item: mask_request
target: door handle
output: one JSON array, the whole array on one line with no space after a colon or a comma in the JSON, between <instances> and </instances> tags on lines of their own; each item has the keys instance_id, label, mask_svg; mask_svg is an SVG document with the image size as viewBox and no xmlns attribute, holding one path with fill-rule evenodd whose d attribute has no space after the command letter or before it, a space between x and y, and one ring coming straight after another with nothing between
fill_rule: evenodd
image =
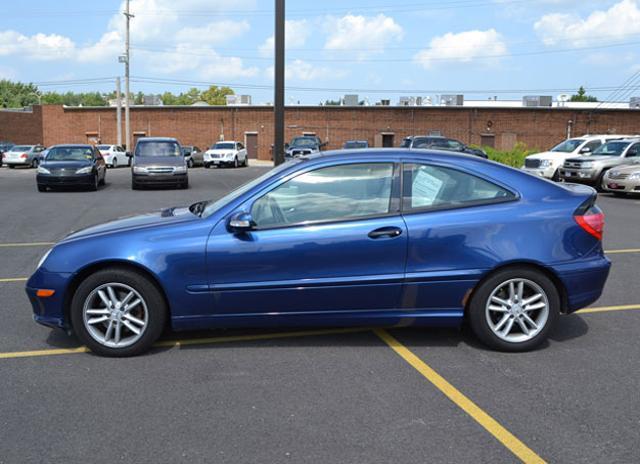
<instances>
[{"instance_id":1,"label":"door handle","mask_svg":"<svg viewBox=\"0 0 640 464\"><path fill-rule=\"evenodd\" d=\"M402 233L402 229L398 227L390 226L392 227L384 227L371 231L368 235L370 238L375 239L385 237L394 238L400 236Z\"/></svg>"}]
</instances>

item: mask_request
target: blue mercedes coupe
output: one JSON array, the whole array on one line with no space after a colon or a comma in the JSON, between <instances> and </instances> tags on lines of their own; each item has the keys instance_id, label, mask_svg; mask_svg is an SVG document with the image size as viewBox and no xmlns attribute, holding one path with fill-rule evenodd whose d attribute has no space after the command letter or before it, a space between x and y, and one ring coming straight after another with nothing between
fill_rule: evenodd
<instances>
[{"instance_id":1,"label":"blue mercedes coupe","mask_svg":"<svg viewBox=\"0 0 640 464\"><path fill-rule=\"evenodd\" d=\"M96 354L128 357L148 350L168 325L175 330L241 327L372 326L455 326L467 322L480 340L492 348L507 351L525 351L540 346L559 317L591 304L600 296L611 266L602 251L603 214L595 204L597 194L590 186L557 184L475 156L434 151L391 149L372 149L321 153L291 160L219 199L117 220L72 233L46 253L26 287L38 323L71 331Z\"/></svg>"}]
</instances>

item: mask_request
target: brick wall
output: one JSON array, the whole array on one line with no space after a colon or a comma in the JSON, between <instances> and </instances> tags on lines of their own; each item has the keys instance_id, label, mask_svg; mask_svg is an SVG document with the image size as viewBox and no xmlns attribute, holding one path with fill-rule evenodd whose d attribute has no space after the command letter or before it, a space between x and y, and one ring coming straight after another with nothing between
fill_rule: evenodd
<instances>
[{"instance_id":1,"label":"brick wall","mask_svg":"<svg viewBox=\"0 0 640 464\"><path fill-rule=\"evenodd\" d=\"M522 142L531 148L546 148L566 138L568 122L572 121L572 134L597 133L640 134L640 110L603 110L597 111L566 109L519 108L507 109L441 107L302 107L293 106L286 109L286 140L307 131L315 133L328 143L328 149L339 148L348 139L367 139L371 146L381 145L381 133L392 134L396 147L406 135L425 134L433 130L471 144L494 143L496 148L509 149L517 142ZM223 135L226 140L244 140L246 132L258 133L259 159L269 159L273 133L273 115L271 107L136 107L131 110L132 132L136 135L177 137L183 144L208 147ZM64 108L60 106L36 107L32 113L12 112L0 112L0 139L10 140L16 143L39 142L49 145L61 143L84 143L95 136L105 143L116 143L116 113L114 108Z\"/></svg>"}]
</instances>

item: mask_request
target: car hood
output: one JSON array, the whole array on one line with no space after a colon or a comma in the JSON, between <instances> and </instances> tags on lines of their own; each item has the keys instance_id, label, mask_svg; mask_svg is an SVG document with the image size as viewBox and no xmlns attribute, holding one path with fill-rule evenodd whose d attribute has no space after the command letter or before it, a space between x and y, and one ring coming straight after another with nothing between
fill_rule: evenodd
<instances>
[{"instance_id":1,"label":"car hood","mask_svg":"<svg viewBox=\"0 0 640 464\"><path fill-rule=\"evenodd\" d=\"M120 232L147 227L169 224L193 220L198 220L199 218L193 214L185 207L179 208L168 208L163 210L145 214L122 217L112 221L88 227L80 230L71 232L63 241L73 240L98 235Z\"/></svg>"},{"instance_id":2,"label":"car hood","mask_svg":"<svg viewBox=\"0 0 640 464\"><path fill-rule=\"evenodd\" d=\"M640 163L628 163L630 164L626 164L618 166L612 169L610 172L613 173L613 171L622 173L626 174L630 174L634 172L640 172Z\"/></svg>"},{"instance_id":3,"label":"car hood","mask_svg":"<svg viewBox=\"0 0 640 464\"><path fill-rule=\"evenodd\" d=\"M298 150L302 150L319 151L319 147L315 146L291 146L286 150L289 151Z\"/></svg>"},{"instance_id":4,"label":"car hood","mask_svg":"<svg viewBox=\"0 0 640 464\"><path fill-rule=\"evenodd\" d=\"M134 156L134 165L139 166L169 166L173 167L178 166L182 166L185 164L184 157L178 156L146 156L148 157Z\"/></svg>"},{"instance_id":5,"label":"car hood","mask_svg":"<svg viewBox=\"0 0 640 464\"><path fill-rule=\"evenodd\" d=\"M48 161L45 159L40 165L49 169L79 169L85 167L91 166L93 162L89 160L67 161Z\"/></svg>"},{"instance_id":6,"label":"car hood","mask_svg":"<svg viewBox=\"0 0 640 464\"><path fill-rule=\"evenodd\" d=\"M565 161L576 162L591 161L595 162L602 161L619 161L620 157L618 156L600 156L591 155L587 156L582 156L570 158Z\"/></svg>"},{"instance_id":7,"label":"car hood","mask_svg":"<svg viewBox=\"0 0 640 464\"><path fill-rule=\"evenodd\" d=\"M546 151L544 152L538 153L525 157L528 159L557 159L562 157L563 156L567 157L568 156L575 156L575 153L568 153L556 152Z\"/></svg>"}]
</instances>

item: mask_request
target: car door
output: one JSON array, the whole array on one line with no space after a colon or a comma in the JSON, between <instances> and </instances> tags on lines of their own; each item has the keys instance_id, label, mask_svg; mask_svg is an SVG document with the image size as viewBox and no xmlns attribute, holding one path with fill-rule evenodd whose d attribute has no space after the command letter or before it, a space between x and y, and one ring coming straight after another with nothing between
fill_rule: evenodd
<instances>
[{"instance_id":1,"label":"car door","mask_svg":"<svg viewBox=\"0 0 640 464\"><path fill-rule=\"evenodd\" d=\"M207 262L213 299L213 311L217 314L260 314L348 312L362 310L388 310L396 308L399 302L406 259L407 236L405 224L399 212L399 167L392 162L344 163L337 165L309 169L262 191L238 209L252 214L256 226L249 232L238 234L230 233L224 220L218 224L209 239L207 250Z\"/></svg>"},{"instance_id":2,"label":"car door","mask_svg":"<svg viewBox=\"0 0 640 464\"><path fill-rule=\"evenodd\" d=\"M495 265L493 255L485 250L490 249L502 226L496 222L496 217L509 216L508 209L517 207L517 195L506 188L472 173L439 165L416 161L404 163L402 209L409 236L405 286L403 290L402 307L436 310L462 310L465 298L483 273ZM499 243L494 246L509 246L504 243Z\"/></svg>"},{"instance_id":3,"label":"car door","mask_svg":"<svg viewBox=\"0 0 640 464\"><path fill-rule=\"evenodd\" d=\"M194 161L194 165L202 165L204 161L203 156L203 154L199 148L194 146L193 149L192 153L192 157Z\"/></svg>"},{"instance_id":4,"label":"car door","mask_svg":"<svg viewBox=\"0 0 640 464\"><path fill-rule=\"evenodd\" d=\"M637 160L640 155L640 143L635 143L630 146L625 154L625 159L629 159L630 162Z\"/></svg>"}]
</instances>

